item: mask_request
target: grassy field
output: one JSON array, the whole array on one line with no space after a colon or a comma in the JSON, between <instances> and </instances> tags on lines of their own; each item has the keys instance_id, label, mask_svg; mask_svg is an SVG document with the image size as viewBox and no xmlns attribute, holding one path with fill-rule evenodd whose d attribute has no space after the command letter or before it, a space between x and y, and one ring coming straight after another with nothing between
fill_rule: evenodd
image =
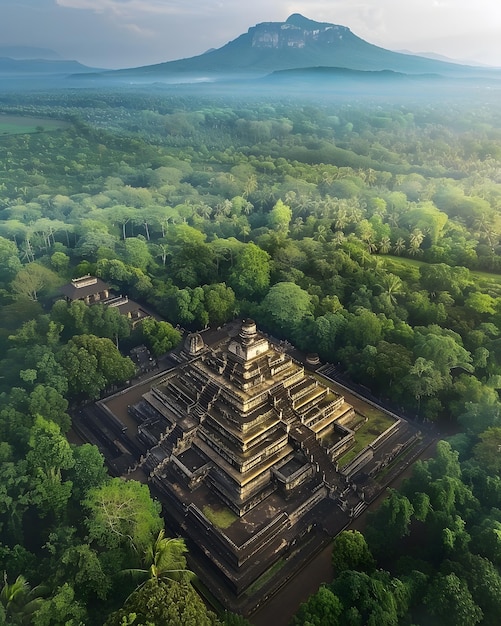
<instances>
[{"instance_id":1,"label":"grassy field","mask_svg":"<svg viewBox=\"0 0 501 626\"><path fill-rule=\"evenodd\" d=\"M394 271L398 274L398 269L402 270L404 268L413 268L418 270L422 265L426 265L426 262L417 259L413 259L391 255L381 255L377 257L383 260L385 268L390 271ZM486 283L501 285L501 274L498 274L484 271L470 270L471 276L476 279Z\"/></svg>"},{"instance_id":2,"label":"grassy field","mask_svg":"<svg viewBox=\"0 0 501 626\"><path fill-rule=\"evenodd\" d=\"M423 261L390 255L378 256L383 261L383 265L385 269L399 276L404 280L419 280L419 268L427 263ZM501 274L492 273L484 271L470 270L471 279L480 291L488 294L494 297L501 297Z\"/></svg>"},{"instance_id":3,"label":"grassy field","mask_svg":"<svg viewBox=\"0 0 501 626\"><path fill-rule=\"evenodd\" d=\"M69 123L64 121L51 119L20 116L5 114L0 114L0 135L28 134L33 133L59 129L68 127Z\"/></svg>"}]
</instances>

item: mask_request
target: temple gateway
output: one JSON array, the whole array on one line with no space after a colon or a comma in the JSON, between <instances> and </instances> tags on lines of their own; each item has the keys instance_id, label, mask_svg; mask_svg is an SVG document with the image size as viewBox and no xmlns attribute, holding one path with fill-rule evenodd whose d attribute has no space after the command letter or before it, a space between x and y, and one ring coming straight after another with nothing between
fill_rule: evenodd
<instances>
[{"instance_id":1,"label":"temple gateway","mask_svg":"<svg viewBox=\"0 0 501 626\"><path fill-rule=\"evenodd\" d=\"M177 365L152 378L148 385L141 383L134 398L133 387L126 392L133 399L127 408L127 417L117 414L119 395L97 403L86 429L101 418L100 441L106 433L113 439L116 458L107 461L117 474L146 475L163 504L168 525L187 538L195 571L215 595L227 604L229 590L235 598L250 597L271 566L291 571L346 525L364 507L384 440L400 451L417 438L417 432L395 416L383 436L342 468L337 461L354 445L356 429L367 419L340 394L333 383L293 358L279 342L273 342L257 330L254 320L246 320L209 334L189 334L175 356Z\"/></svg>"}]
</instances>

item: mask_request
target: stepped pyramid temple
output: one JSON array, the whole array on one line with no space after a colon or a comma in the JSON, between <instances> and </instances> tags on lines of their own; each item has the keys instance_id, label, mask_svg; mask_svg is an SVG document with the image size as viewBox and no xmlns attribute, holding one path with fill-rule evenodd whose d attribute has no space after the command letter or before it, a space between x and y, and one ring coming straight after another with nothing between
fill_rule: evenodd
<instances>
[{"instance_id":1,"label":"stepped pyramid temple","mask_svg":"<svg viewBox=\"0 0 501 626\"><path fill-rule=\"evenodd\" d=\"M103 450L113 472L149 480L162 503L168 525L187 538L197 573L216 596L226 601L229 589L237 598L259 584L260 578L273 564L296 566L346 525L363 507L375 471L379 468L378 445L368 448L340 469L337 462L354 444L356 430L367 420L328 379L310 370L289 354L282 343L273 342L257 330L253 320L245 320L213 332L188 334L181 349L170 355L173 367L96 404L80 422L80 431L89 440L95 440ZM387 431L375 439L381 442L390 439L400 452L416 435L416 430L401 428L405 421L388 417ZM404 432L400 439L394 434Z\"/></svg>"}]
</instances>

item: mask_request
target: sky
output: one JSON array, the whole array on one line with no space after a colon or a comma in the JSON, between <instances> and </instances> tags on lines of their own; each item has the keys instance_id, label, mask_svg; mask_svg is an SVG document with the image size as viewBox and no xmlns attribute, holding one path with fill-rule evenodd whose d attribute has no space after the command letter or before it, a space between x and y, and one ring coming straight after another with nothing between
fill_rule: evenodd
<instances>
[{"instance_id":1,"label":"sky","mask_svg":"<svg viewBox=\"0 0 501 626\"><path fill-rule=\"evenodd\" d=\"M193 56L223 45L239 36L257 23L269 21L285 21L291 13L300 13L310 19L347 26L355 34L369 42L389 49L441 54L456 60L476 62L501 67L501 2L497 0L353 0L306 0L298 2L281 0L0 0L0 46L33 46L53 49L64 59L74 59L93 67L110 68L135 67Z\"/></svg>"}]
</instances>

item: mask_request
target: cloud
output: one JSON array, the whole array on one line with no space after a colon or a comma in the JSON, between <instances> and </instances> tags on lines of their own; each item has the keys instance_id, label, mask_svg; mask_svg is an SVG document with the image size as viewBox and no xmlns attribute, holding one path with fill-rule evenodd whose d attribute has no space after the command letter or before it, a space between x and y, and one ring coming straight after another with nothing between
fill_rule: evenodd
<instances>
[{"instance_id":1,"label":"cloud","mask_svg":"<svg viewBox=\"0 0 501 626\"><path fill-rule=\"evenodd\" d=\"M84 11L107 20L112 28L124 30L140 39L147 40L153 40L161 38L165 29L172 20L185 20L205 19L211 15L216 15L221 8L221 2L201 2L199 0L56 0L56 4L63 9L68 9L78 11Z\"/></svg>"},{"instance_id":2,"label":"cloud","mask_svg":"<svg viewBox=\"0 0 501 626\"><path fill-rule=\"evenodd\" d=\"M185 16L212 13L218 10L219 3L201 3L194 0L183 1L181 0L170 0L166 1L162 0L56 0L57 4L62 7L70 9L85 10L92 11L99 14L108 13L120 18L127 18L143 16L166 15L181 15Z\"/></svg>"}]
</instances>

